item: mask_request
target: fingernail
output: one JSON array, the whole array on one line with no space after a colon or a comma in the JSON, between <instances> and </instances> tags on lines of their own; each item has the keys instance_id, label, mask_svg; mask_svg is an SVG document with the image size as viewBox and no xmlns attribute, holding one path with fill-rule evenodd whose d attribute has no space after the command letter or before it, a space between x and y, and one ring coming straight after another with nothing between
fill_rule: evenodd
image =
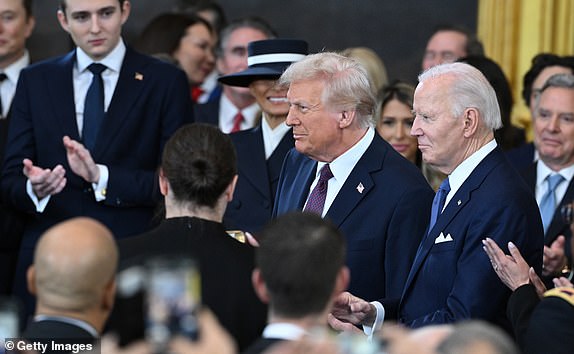
<instances>
[{"instance_id":1,"label":"fingernail","mask_svg":"<svg viewBox=\"0 0 574 354\"><path fill-rule=\"evenodd\" d=\"M514 242L509 242L508 245L509 248L516 248L516 246L512 243Z\"/></svg>"}]
</instances>

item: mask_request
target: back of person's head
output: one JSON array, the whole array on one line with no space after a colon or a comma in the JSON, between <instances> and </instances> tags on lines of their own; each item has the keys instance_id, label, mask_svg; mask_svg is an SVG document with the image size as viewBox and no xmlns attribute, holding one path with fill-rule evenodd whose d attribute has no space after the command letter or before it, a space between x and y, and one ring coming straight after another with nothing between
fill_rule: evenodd
<instances>
[{"instance_id":1,"label":"back of person's head","mask_svg":"<svg viewBox=\"0 0 574 354\"><path fill-rule=\"evenodd\" d=\"M452 331L438 346L436 350L436 354L464 354L468 353L485 354L518 354L519 352L512 339L500 329L483 321L473 320L455 324Z\"/></svg>"},{"instance_id":2,"label":"back of person's head","mask_svg":"<svg viewBox=\"0 0 574 354\"><path fill-rule=\"evenodd\" d=\"M288 85L296 81L319 80L325 84L322 95L322 103L333 109L356 111L361 124L366 127L372 124L371 120L376 106L376 99L367 72L364 67L354 60L336 53L328 52L323 52L309 55L305 58L291 65L283 74L280 79L280 83Z\"/></svg>"},{"instance_id":3,"label":"back of person's head","mask_svg":"<svg viewBox=\"0 0 574 354\"><path fill-rule=\"evenodd\" d=\"M216 127L211 125L195 123L183 126L169 139L164 148L161 167L163 175L168 181L171 190L175 199L182 203L191 203L197 206L215 207L219 198L230 184L237 173L236 160L236 153L231 139Z\"/></svg>"},{"instance_id":4,"label":"back of person's head","mask_svg":"<svg viewBox=\"0 0 574 354\"><path fill-rule=\"evenodd\" d=\"M333 294L339 274L344 267L346 250L344 237L331 223L314 214L298 212L293 212L279 217L268 224L260 234L260 246L256 251L256 265L259 270L269 296L270 307L273 314L289 318L299 318L323 313L329 304Z\"/></svg>"},{"instance_id":5,"label":"back of person's head","mask_svg":"<svg viewBox=\"0 0 574 354\"><path fill-rule=\"evenodd\" d=\"M37 297L37 312L47 312L51 314L84 313L100 306L108 300L106 311L111 310L115 288L114 278L118 260L118 252L112 233L102 224L92 219L79 217L58 224L47 230L38 241L35 251L33 264L28 271L29 288ZM112 296L108 299L102 298Z\"/></svg>"},{"instance_id":6,"label":"back of person's head","mask_svg":"<svg viewBox=\"0 0 574 354\"><path fill-rule=\"evenodd\" d=\"M347 57L357 60L360 64L364 66L371 80L376 93L384 86L388 84L388 78L386 68L382 59L378 56L376 52L367 47L351 47L342 51L341 54Z\"/></svg>"},{"instance_id":7,"label":"back of person's head","mask_svg":"<svg viewBox=\"0 0 574 354\"><path fill-rule=\"evenodd\" d=\"M530 102L532 95L532 87L536 79L545 68L554 66L558 66L570 69L573 74L574 72L574 56L560 56L549 53L540 53L534 57L530 68L523 77L523 82L522 97L526 105L530 107Z\"/></svg>"},{"instance_id":8,"label":"back of person's head","mask_svg":"<svg viewBox=\"0 0 574 354\"><path fill-rule=\"evenodd\" d=\"M165 13L157 16L150 21L139 35L134 45L135 49L142 53L150 55L156 55L162 53L172 55L179 47L182 38L186 36L189 27L198 24L202 24L212 32L212 27L207 21L193 14L188 15L175 13Z\"/></svg>"},{"instance_id":9,"label":"back of person's head","mask_svg":"<svg viewBox=\"0 0 574 354\"><path fill-rule=\"evenodd\" d=\"M456 62L454 63L441 64L430 68L419 75L419 82L423 82L430 79L448 75L452 77L451 84L449 90L450 103L453 116L460 117L463 113L465 109L472 107L477 109L480 113L485 127L489 130L493 131L502 127L500 112L495 91L486 78L477 68L465 63Z\"/></svg>"},{"instance_id":10,"label":"back of person's head","mask_svg":"<svg viewBox=\"0 0 574 354\"><path fill-rule=\"evenodd\" d=\"M273 39L277 37L275 30L264 20L262 18L253 16L241 18L235 20L231 22L221 30L217 46L216 47L216 53L218 57L223 56L225 48L230 37L233 32L239 29L244 28L248 28L256 30L260 32L265 35L269 39Z\"/></svg>"}]
</instances>

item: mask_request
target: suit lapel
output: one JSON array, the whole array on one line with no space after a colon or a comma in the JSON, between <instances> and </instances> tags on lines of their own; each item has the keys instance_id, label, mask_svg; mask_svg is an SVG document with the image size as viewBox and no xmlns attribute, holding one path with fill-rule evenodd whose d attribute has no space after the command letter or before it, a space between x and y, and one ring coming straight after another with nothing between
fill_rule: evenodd
<instances>
[{"instance_id":1,"label":"suit lapel","mask_svg":"<svg viewBox=\"0 0 574 354\"><path fill-rule=\"evenodd\" d=\"M374 187L374 183L371 174L382 169L384 160L386 155L386 151L383 144L380 144L378 134L375 137L363 155L358 161L334 200L325 217L333 221L336 226L340 226L351 212L370 191Z\"/></svg>"},{"instance_id":2,"label":"suit lapel","mask_svg":"<svg viewBox=\"0 0 574 354\"><path fill-rule=\"evenodd\" d=\"M74 140L80 140L79 129L77 124L74 98L73 75L73 69L75 61L75 51L72 51L57 62L54 70L45 71L45 75L47 87L47 91L54 110L56 118L62 129L63 135L67 135Z\"/></svg>"},{"instance_id":3,"label":"suit lapel","mask_svg":"<svg viewBox=\"0 0 574 354\"><path fill-rule=\"evenodd\" d=\"M250 182L264 197L269 197L271 192L267 170L264 148L263 136L261 127L259 126L252 130L244 133L238 133L243 135L241 140L235 145L238 155L242 157L242 160L239 166L240 170L240 178L243 178Z\"/></svg>"},{"instance_id":4,"label":"suit lapel","mask_svg":"<svg viewBox=\"0 0 574 354\"><path fill-rule=\"evenodd\" d=\"M307 198L309 193L309 189L312 183L315 178L317 167L317 162L309 158L305 158L305 159L301 165L300 170L295 179L291 187L292 193L292 201L296 203L296 210L302 210Z\"/></svg>"},{"instance_id":5,"label":"suit lapel","mask_svg":"<svg viewBox=\"0 0 574 354\"><path fill-rule=\"evenodd\" d=\"M574 202L574 179L572 179L569 184L565 193L562 199L558 205L556 209L551 222L545 235L546 240L546 244L551 243L559 235L569 231L566 224L563 219L561 210L562 206Z\"/></svg>"},{"instance_id":6,"label":"suit lapel","mask_svg":"<svg viewBox=\"0 0 574 354\"><path fill-rule=\"evenodd\" d=\"M104 121L100 129L95 148L94 154L96 159L104 154L106 148L111 145L116 138L116 134L120 131L128 116L131 108L146 85L143 62L140 60L141 56L128 47L121 68L117 84Z\"/></svg>"},{"instance_id":7,"label":"suit lapel","mask_svg":"<svg viewBox=\"0 0 574 354\"><path fill-rule=\"evenodd\" d=\"M278 145L269 158L267 163L269 167L268 170L269 176L269 180L272 186L277 183L279 179L282 165L286 155L288 151L294 147L294 141L293 137L292 130L288 130L283 137Z\"/></svg>"},{"instance_id":8,"label":"suit lapel","mask_svg":"<svg viewBox=\"0 0 574 354\"><path fill-rule=\"evenodd\" d=\"M446 227L469 202L471 198L472 192L480 187L486 177L494 167L500 163L502 157L502 152L497 148L485 157L473 171L451 199L444 210L439 216L434 226L426 236L421 243L418 250L406 283L404 292L406 292L430 251L434 245L435 240ZM452 235L455 237L461 237L461 235Z\"/></svg>"}]
</instances>

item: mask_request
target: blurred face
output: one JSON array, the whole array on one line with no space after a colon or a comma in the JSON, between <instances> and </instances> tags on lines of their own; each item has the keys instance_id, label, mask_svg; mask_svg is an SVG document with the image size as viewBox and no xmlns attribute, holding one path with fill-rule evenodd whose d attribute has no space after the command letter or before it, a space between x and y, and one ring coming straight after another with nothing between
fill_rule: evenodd
<instances>
[{"instance_id":1,"label":"blurred face","mask_svg":"<svg viewBox=\"0 0 574 354\"><path fill-rule=\"evenodd\" d=\"M242 28L239 28L232 32L224 46L222 56L217 59L217 69L221 75L229 75L247 69L247 46L249 42L267 39L266 35L258 30L251 28L246 27ZM245 93L249 92L247 88L231 86L226 86L231 90Z\"/></svg>"},{"instance_id":2,"label":"blurred face","mask_svg":"<svg viewBox=\"0 0 574 354\"><path fill-rule=\"evenodd\" d=\"M533 82L531 90L530 103L529 107L533 118L536 114L535 109L536 96L537 97L547 80L552 76L556 74L572 74L572 70L568 68L560 66L550 66L543 69Z\"/></svg>"},{"instance_id":3,"label":"blurred face","mask_svg":"<svg viewBox=\"0 0 574 354\"><path fill-rule=\"evenodd\" d=\"M291 83L287 95L290 106L287 118L286 123L293 128L293 134L295 141L295 148L300 152L318 161L330 162L338 156L338 147L342 139L342 130L339 123L339 117L341 113L332 110L325 106L322 101L322 96L324 84L321 80L305 80Z\"/></svg>"},{"instance_id":4,"label":"blurred face","mask_svg":"<svg viewBox=\"0 0 574 354\"><path fill-rule=\"evenodd\" d=\"M541 159L554 170L558 170L574 164L574 89L552 87L544 90L541 94L538 108L534 119L535 143L540 154Z\"/></svg>"},{"instance_id":5,"label":"blurred face","mask_svg":"<svg viewBox=\"0 0 574 354\"><path fill-rule=\"evenodd\" d=\"M287 100L287 89L278 85L277 84L277 80L256 80L250 84L249 88L251 93L255 98L262 111L266 114L268 118L276 118L283 119L288 115L289 107Z\"/></svg>"},{"instance_id":6,"label":"blurred face","mask_svg":"<svg viewBox=\"0 0 574 354\"><path fill-rule=\"evenodd\" d=\"M35 22L33 17L28 17L25 9L23 5L23 0L0 0L0 67L3 68L13 63L24 55L26 39L31 35Z\"/></svg>"},{"instance_id":7,"label":"blurred face","mask_svg":"<svg viewBox=\"0 0 574 354\"><path fill-rule=\"evenodd\" d=\"M118 0L66 0L66 5L65 13L58 11L58 17L60 24L64 30L68 32L76 45L86 52L88 56L94 60L99 60L105 57L113 50L120 40L122 26L129 16L130 8L130 2L126 0L121 8Z\"/></svg>"},{"instance_id":8,"label":"blurred face","mask_svg":"<svg viewBox=\"0 0 574 354\"><path fill-rule=\"evenodd\" d=\"M413 115L409 106L396 99L391 99L384 107L381 113L381 118L376 127L379 134L397 150L402 155L410 161L416 163L417 143L417 139L410 134L414 119Z\"/></svg>"},{"instance_id":9,"label":"blurred face","mask_svg":"<svg viewBox=\"0 0 574 354\"><path fill-rule=\"evenodd\" d=\"M181 67L185 72L189 80L192 85L200 85L214 68L213 40L210 32L206 26L200 23L189 27L186 32L185 36L181 38L179 46L173 54L174 58L177 60Z\"/></svg>"},{"instance_id":10,"label":"blurred face","mask_svg":"<svg viewBox=\"0 0 574 354\"><path fill-rule=\"evenodd\" d=\"M425 70L431 67L444 63L449 63L454 62L459 58L466 56L466 43L467 39L465 34L454 31L441 31L436 33L430 38L425 51L422 64L422 69Z\"/></svg>"},{"instance_id":11,"label":"blurred face","mask_svg":"<svg viewBox=\"0 0 574 354\"><path fill-rule=\"evenodd\" d=\"M453 116L450 102L449 91L452 79L444 76L434 78L430 78L418 85L415 91L413 107L415 119L410 133L418 139L418 147L422 153L423 160L436 169L445 174L450 174L459 163L464 160L463 156L466 149L464 145L464 120Z\"/></svg>"}]
</instances>

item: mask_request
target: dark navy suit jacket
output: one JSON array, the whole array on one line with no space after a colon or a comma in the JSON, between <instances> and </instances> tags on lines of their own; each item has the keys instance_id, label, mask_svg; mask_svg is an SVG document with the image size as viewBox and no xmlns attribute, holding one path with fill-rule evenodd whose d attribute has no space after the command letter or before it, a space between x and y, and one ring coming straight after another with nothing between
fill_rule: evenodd
<instances>
[{"instance_id":1,"label":"dark navy suit jacket","mask_svg":"<svg viewBox=\"0 0 574 354\"><path fill-rule=\"evenodd\" d=\"M353 169L324 217L334 222L347 238L347 263L351 272L350 292L367 300L374 300L385 297L399 298L401 293L419 243L428 224L433 194L432 190L417 167L405 159L376 133L373 141ZM316 172L317 162L301 154L294 149L287 154L282 170L277 193L274 215L280 215L292 210L302 210Z\"/></svg>"},{"instance_id":2,"label":"dark navy suit jacket","mask_svg":"<svg viewBox=\"0 0 574 354\"><path fill-rule=\"evenodd\" d=\"M276 191L279 180L282 165L286 154L295 145L291 129L286 133L270 157L266 161L262 129L260 124L254 128L230 134L232 140L235 146L237 153L238 168L239 176L233 199L228 205L224 218L224 223L228 229L236 229L256 233L271 219Z\"/></svg>"},{"instance_id":3,"label":"dark navy suit jacket","mask_svg":"<svg viewBox=\"0 0 574 354\"><path fill-rule=\"evenodd\" d=\"M482 319L508 327L505 308L511 291L497 277L482 246L481 240L491 237L508 254L507 243L512 240L527 262L540 274L542 263L543 231L539 212L534 197L498 147L481 161L449 202L429 234L422 242L409 275L400 306L399 313L401 321L411 327L452 322L472 318ZM441 235L453 241L436 243L436 239Z\"/></svg>"},{"instance_id":4,"label":"dark navy suit jacket","mask_svg":"<svg viewBox=\"0 0 574 354\"><path fill-rule=\"evenodd\" d=\"M195 121L197 122L209 124L219 127L219 112L220 98L215 99L215 100L200 104L195 104L193 108L194 112Z\"/></svg>"},{"instance_id":5,"label":"dark navy suit jacket","mask_svg":"<svg viewBox=\"0 0 574 354\"><path fill-rule=\"evenodd\" d=\"M67 160L62 138L67 135L76 140L80 140L76 117L72 72L75 61L75 50L63 56L32 65L22 70L12 106L10 127L5 155L5 161L0 183L3 199L19 210L30 215L23 237L15 287L25 292L25 270L31 262L32 252L37 240L43 231L62 220L81 215L95 218L109 227L117 238L140 233L152 227L151 220L157 203L160 199L157 172L164 144L173 133L191 117L192 111L188 84L185 74L171 65L137 53L128 48L123 61L116 88L98 135L96 144L91 154L95 162L108 166L109 178L105 202L96 202L91 185L72 172ZM26 178L22 172L24 158L30 158L36 166L52 169L60 164L66 169L67 184L61 192L52 196L43 213L37 213L33 204L26 192Z\"/></svg>"},{"instance_id":6,"label":"dark navy suit jacket","mask_svg":"<svg viewBox=\"0 0 574 354\"><path fill-rule=\"evenodd\" d=\"M532 165L534 161L535 148L533 142L524 144L516 148L510 150L506 152L506 155L511 164L515 167L518 172L522 171Z\"/></svg>"}]
</instances>

